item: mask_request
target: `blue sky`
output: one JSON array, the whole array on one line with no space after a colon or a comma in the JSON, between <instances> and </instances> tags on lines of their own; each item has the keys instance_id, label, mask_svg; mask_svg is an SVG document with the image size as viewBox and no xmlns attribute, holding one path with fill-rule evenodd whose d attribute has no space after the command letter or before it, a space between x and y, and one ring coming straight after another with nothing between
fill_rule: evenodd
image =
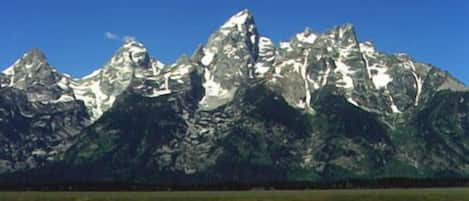
<instances>
[{"instance_id":1,"label":"blue sky","mask_svg":"<svg viewBox=\"0 0 469 201\"><path fill-rule=\"evenodd\" d=\"M122 1L88 0L72 1L54 0L35 1L35 0L4 1L0 5L0 66L3 70L29 49L37 47L44 51L50 62L61 71L76 76L83 76L98 68L107 61L121 44L119 41L106 39L105 33L110 32L123 36L133 36L144 43L152 55L165 63L172 63L182 54L191 55L197 46L206 42L210 34L232 15L245 8L252 11L261 34L270 37L276 42L289 39L297 32L303 31L305 27L310 27L317 32L325 31L333 26L348 23L354 24L360 40L372 40L380 51L394 53L404 51L418 60L433 64L450 72L469 85L469 1L463 0L400 0L386 1L364 0L330 0L326 1L300 0L276 1L261 0L213 1L204 0L194 1L169 0L165 1Z\"/></svg>"}]
</instances>

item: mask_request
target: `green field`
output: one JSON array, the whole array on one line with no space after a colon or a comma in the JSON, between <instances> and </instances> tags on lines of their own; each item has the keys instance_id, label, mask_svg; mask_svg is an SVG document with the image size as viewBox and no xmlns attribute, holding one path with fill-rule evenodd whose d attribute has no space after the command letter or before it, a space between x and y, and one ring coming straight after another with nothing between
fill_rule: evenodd
<instances>
[{"instance_id":1,"label":"green field","mask_svg":"<svg viewBox=\"0 0 469 201\"><path fill-rule=\"evenodd\" d=\"M469 188L439 188L435 189L397 189L375 190L339 190L297 191L222 191L200 192L0 192L0 201L458 201L469 200Z\"/></svg>"}]
</instances>

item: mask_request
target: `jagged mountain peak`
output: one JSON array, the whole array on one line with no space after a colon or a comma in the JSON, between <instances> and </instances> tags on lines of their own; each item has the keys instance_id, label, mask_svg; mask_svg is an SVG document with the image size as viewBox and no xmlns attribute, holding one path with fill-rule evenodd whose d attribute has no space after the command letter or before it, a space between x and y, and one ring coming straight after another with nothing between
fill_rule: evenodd
<instances>
[{"instance_id":1,"label":"jagged mountain peak","mask_svg":"<svg viewBox=\"0 0 469 201\"><path fill-rule=\"evenodd\" d=\"M165 66L162 62L153 57L151 57L147 49L142 42L138 41L134 38L130 38L125 40L121 46L116 50L114 54L108 62L101 68L92 72L91 74L85 76L80 80L91 79L95 79L102 76L100 75L105 72L116 75L112 77L118 76L123 73L126 74L133 74L133 70L142 71L153 70L154 73L158 71Z\"/></svg>"},{"instance_id":2,"label":"jagged mountain peak","mask_svg":"<svg viewBox=\"0 0 469 201\"><path fill-rule=\"evenodd\" d=\"M348 33L353 34L355 34L355 26L351 23L344 23L344 24L336 26L330 31L334 32L339 33L340 36L343 36Z\"/></svg>"},{"instance_id":3,"label":"jagged mountain peak","mask_svg":"<svg viewBox=\"0 0 469 201\"><path fill-rule=\"evenodd\" d=\"M77 99L82 100L87 108L92 121L99 119L103 113L110 109L118 96L127 91L133 89L146 96L156 96L162 94L158 89L159 84L155 82L164 70L165 65L155 58L150 56L148 51L142 43L134 39L127 39L108 62L101 68L86 76L81 79L75 81L72 85Z\"/></svg>"},{"instance_id":4,"label":"jagged mountain peak","mask_svg":"<svg viewBox=\"0 0 469 201\"><path fill-rule=\"evenodd\" d=\"M47 61L47 58L43 52L38 48L33 48L26 53L25 54L22 59L24 60L35 61L43 62Z\"/></svg>"},{"instance_id":5,"label":"jagged mountain peak","mask_svg":"<svg viewBox=\"0 0 469 201\"><path fill-rule=\"evenodd\" d=\"M143 43L133 38L130 38L125 40L120 48L131 52L138 51L147 51Z\"/></svg>"},{"instance_id":6,"label":"jagged mountain peak","mask_svg":"<svg viewBox=\"0 0 469 201\"><path fill-rule=\"evenodd\" d=\"M350 23L346 23L341 25L333 27L332 29L328 31L323 34L324 35L331 39L338 41L342 41L348 43L357 43L358 45L358 40L356 34L354 25Z\"/></svg>"},{"instance_id":7,"label":"jagged mountain peak","mask_svg":"<svg viewBox=\"0 0 469 201\"><path fill-rule=\"evenodd\" d=\"M315 32L311 29L313 28L307 27L306 26L303 32L303 33L308 34L314 33Z\"/></svg>"},{"instance_id":8,"label":"jagged mountain peak","mask_svg":"<svg viewBox=\"0 0 469 201\"><path fill-rule=\"evenodd\" d=\"M2 72L5 74L10 75L14 74L14 71L22 71L30 69L35 69L41 66L41 65L45 65L49 67L49 68L53 68L47 64L47 58L45 55L40 49L36 48L32 48L32 49L25 53L24 53L22 57L18 59L15 63L5 70Z\"/></svg>"},{"instance_id":9,"label":"jagged mountain peak","mask_svg":"<svg viewBox=\"0 0 469 201\"><path fill-rule=\"evenodd\" d=\"M3 72L8 80L8 82L3 82L1 86L4 87L10 87L23 90L26 94L29 101L34 102L52 103L61 102L65 102L73 100L72 93L68 85L71 79L71 76L67 74L62 74L47 62L47 58L43 52L37 48L34 48L26 53L11 66L4 71Z\"/></svg>"},{"instance_id":10,"label":"jagged mountain peak","mask_svg":"<svg viewBox=\"0 0 469 201\"><path fill-rule=\"evenodd\" d=\"M216 33L212 35L211 39L208 44L209 46L211 41L216 40L227 40L230 38L239 38L239 42L246 43L252 50L255 55L255 48L258 42L259 36L256 24L253 16L249 10L245 9L232 16L229 20L224 23Z\"/></svg>"},{"instance_id":11,"label":"jagged mountain peak","mask_svg":"<svg viewBox=\"0 0 469 201\"><path fill-rule=\"evenodd\" d=\"M202 47L197 49L193 59L194 61L202 66L203 75L202 84L205 90L205 95L200 102L201 107L209 110L214 109L231 101L238 88L249 79L255 78L255 64L259 56L259 41L260 37L252 14L247 10L242 10L233 16L225 23L221 26L219 30L212 34L207 43Z\"/></svg>"},{"instance_id":12,"label":"jagged mountain peak","mask_svg":"<svg viewBox=\"0 0 469 201\"><path fill-rule=\"evenodd\" d=\"M296 35L295 39L299 41L299 42L313 44L317 37L317 34L313 32L311 28L307 27L306 27L304 31L297 34Z\"/></svg>"},{"instance_id":13,"label":"jagged mountain peak","mask_svg":"<svg viewBox=\"0 0 469 201\"><path fill-rule=\"evenodd\" d=\"M109 63L111 65L115 66L130 65L144 67L148 67L150 62L150 57L147 50L144 45L140 42L134 39L127 39L123 44L116 52Z\"/></svg>"},{"instance_id":14,"label":"jagged mountain peak","mask_svg":"<svg viewBox=\"0 0 469 201\"><path fill-rule=\"evenodd\" d=\"M345 31L353 31L354 33L355 29L355 28L354 24L350 23L345 23L343 24L335 27L337 28L337 29Z\"/></svg>"},{"instance_id":15,"label":"jagged mountain peak","mask_svg":"<svg viewBox=\"0 0 469 201\"><path fill-rule=\"evenodd\" d=\"M207 67L216 62L217 59L222 59L226 57L238 57L240 56L235 56L237 51L247 51L253 60L256 60L258 53L258 45L260 36L259 35L252 15L249 10L245 9L234 15L221 26L219 30L212 34L206 44L197 48L192 58L194 60Z\"/></svg>"},{"instance_id":16,"label":"jagged mountain peak","mask_svg":"<svg viewBox=\"0 0 469 201\"><path fill-rule=\"evenodd\" d=\"M182 55L177 59L175 63L178 64L183 63L188 64L192 63L191 57L190 57L187 55L184 54Z\"/></svg>"},{"instance_id":17,"label":"jagged mountain peak","mask_svg":"<svg viewBox=\"0 0 469 201\"><path fill-rule=\"evenodd\" d=\"M376 52L376 49L372 41L364 41L359 44L361 52L362 52L366 54L372 54Z\"/></svg>"},{"instance_id":18,"label":"jagged mountain peak","mask_svg":"<svg viewBox=\"0 0 469 201\"><path fill-rule=\"evenodd\" d=\"M249 10L245 9L241 11L232 16L229 20L222 25L222 28L231 28L235 27L240 31L242 31L245 26L255 25L254 20L254 18L252 14Z\"/></svg>"},{"instance_id":19,"label":"jagged mountain peak","mask_svg":"<svg viewBox=\"0 0 469 201\"><path fill-rule=\"evenodd\" d=\"M241 11L234 15L221 26L218 31L211 35L206 45L202 47L203 52L210 54L226 54L232 50L229 50L233 48L242 49L247 49L253 58L257 56L257 45L259 41L259 34L253 16L249 10L246 9Z\"/></svg>"},{"instance_id":20,"label":"jagged mountain peak","mask_svg":"<svg viewBox=\"0 0 469 201\"><path fill-rule=\"evenodd\" d=\"M33 48L27 52L13 64L2 72L7 76L9 80L8 84L4 84L1 86L6 86L13 87L21 89L25 89L33 87L48 87L48 85L53 85L57 83L62 79L69 79L68 75L63 75L59 73L56 69L47 62L47 58L41 50L37 48Z\"/></svg>"}]
</instances>

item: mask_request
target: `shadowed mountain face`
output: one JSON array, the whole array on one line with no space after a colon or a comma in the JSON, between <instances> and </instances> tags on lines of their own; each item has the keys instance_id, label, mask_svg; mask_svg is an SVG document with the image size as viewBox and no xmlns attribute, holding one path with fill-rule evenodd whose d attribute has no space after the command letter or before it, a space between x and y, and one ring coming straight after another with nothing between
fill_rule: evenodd
<instances>
[{"instance_id":1,"label":"shadowed mountain face","mask_svg":"<svg viewBox=\"0 0 469 201\"><path fill-rule=\"evenodd\" d=\"M86 77L75 79L54 69L39 50L33 49L0 74L0 172L5 176L23 174L36 178L53 178L59 181L140 181L163 184L208 184L228 182L249 183L280 181L321 181L348 178L469 176L469 92L467 87L447 73L428 64L421 63L404 54L387 54L376 50L371 42L360 42L351 24L338 26L325 33L315 33L309 29L276 46L258 32L252 14L246 9L233 16L212 35L206 44L198 48L192 57L181 57L175 64L165 65L149 55L142 43L132 40L126 41L107 64Z\"/></svg>"}]
</instances>

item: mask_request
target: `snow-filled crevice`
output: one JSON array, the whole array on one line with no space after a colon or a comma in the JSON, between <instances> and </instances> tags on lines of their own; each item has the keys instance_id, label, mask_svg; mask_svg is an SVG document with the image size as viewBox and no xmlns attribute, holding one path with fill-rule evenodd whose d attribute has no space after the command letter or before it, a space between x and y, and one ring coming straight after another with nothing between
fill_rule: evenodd
<instances>
[{"instance_id":1,"label":"snow-filled crevice","mask_svg":"<svg viewBox=\"0 0 469 201\"><path fill-rule=\"evenodd\" d=\"M301 75L304 81L305 95L305 99L304 103L305 105L305 109L310 109L311 97L311 93L309 87L308 78L307 80L307 75L308 59L310 52L306 50L304 60L303 66L302 64L300 71L301 69Z\"/></svg>"},{"instance_id":2,"label":"snow-filled crevice","mask_svg":"<svg viewBox=\"0 0 469 201\"><path fill-rule=\"evenodd\" d=\"M412 71L411 72L415 80L416 95L415 98L414 105L417 106L418 106L422 89L423 83L423 81L421 77L417 74L416 69L416 68L413 62L409 61L408 64L411 68Z\"/></svg>"}]
</instances>

